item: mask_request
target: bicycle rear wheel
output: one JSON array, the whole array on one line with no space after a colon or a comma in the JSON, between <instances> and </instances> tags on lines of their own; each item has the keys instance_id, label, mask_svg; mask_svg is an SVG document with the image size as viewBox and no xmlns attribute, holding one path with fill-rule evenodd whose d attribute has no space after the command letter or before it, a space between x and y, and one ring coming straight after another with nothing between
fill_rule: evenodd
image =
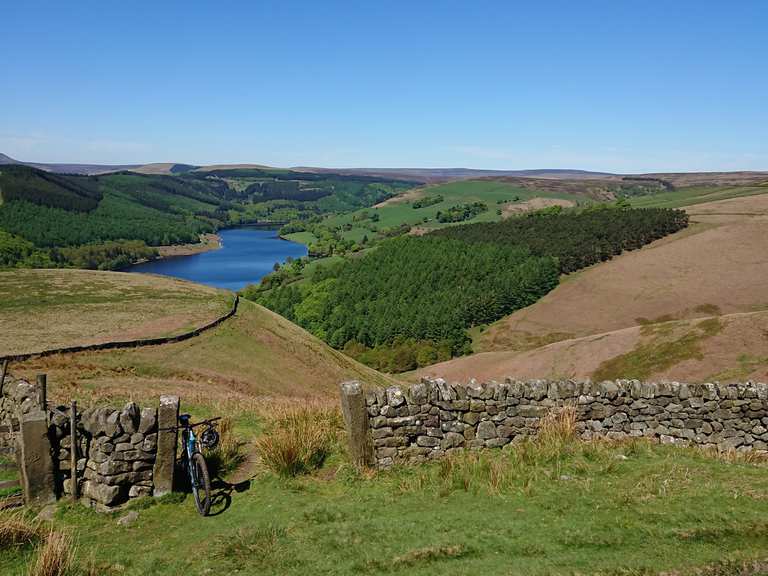
<instances>
[{"instance_id":1,"label":"bicycle rear wheel","mask_svg":"<svg viewBox=\"0 0 768 576\"><path fill-rule=\"evenodd\" d=\"M210 510L211 502L211 486L210 479L205 459L201 453L197 452L192 457L190 464L193 470L192 477L192 489L195 502L198 512L203 516L207 516Z\"/></svg>"}]
</instances>

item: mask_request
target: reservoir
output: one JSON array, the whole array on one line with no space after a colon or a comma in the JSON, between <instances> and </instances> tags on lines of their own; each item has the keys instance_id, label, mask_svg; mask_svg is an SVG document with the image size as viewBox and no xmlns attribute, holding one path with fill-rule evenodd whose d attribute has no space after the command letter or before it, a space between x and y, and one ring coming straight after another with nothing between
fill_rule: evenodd
<instances>
[{"instance_id":1,"label":"reservoir","mask_svg":"<svg viewBox=\"0 0 768 576\"><path fill-rule=\"evenodd\" d=\"M211 286L237 291L249 284L258 282L264 276L273 271L274 263L284 263L288 257L297 258L306 256L308 252L306 246L279 238L277 230L245 227L223 230L218 233L222 241L222 247L216 250L193 255L174 257L156 260L132 266L125 271L132 272L152 273L176 277Z\"/></svg>"}]
</instances>

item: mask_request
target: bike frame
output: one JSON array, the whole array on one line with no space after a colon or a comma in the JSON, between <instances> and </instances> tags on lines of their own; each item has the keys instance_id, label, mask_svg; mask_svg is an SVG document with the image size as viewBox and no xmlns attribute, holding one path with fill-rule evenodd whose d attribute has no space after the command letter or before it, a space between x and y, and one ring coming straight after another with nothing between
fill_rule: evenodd
<instances>
[{"instance_id":1,"label":"bike frame","mask_svg":"<svg viewBox=\"0 0 768 576\"><path fill-rule=\"evenodd\" d=\"M183 431L182 437L185 451L185 465L190 476L193 486L197 487L199 483L197 476L197 472L192 464L192 456L198 451L197 444L197 439L191 426L186 426Z\"/></svg>"}]
</instances>

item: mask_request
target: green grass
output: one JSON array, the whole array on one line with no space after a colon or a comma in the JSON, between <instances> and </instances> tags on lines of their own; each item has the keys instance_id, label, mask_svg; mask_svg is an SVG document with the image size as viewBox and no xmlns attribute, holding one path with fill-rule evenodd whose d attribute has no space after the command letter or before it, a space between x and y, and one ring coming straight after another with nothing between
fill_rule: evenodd
<instances>
[{"instance_id":1,"label":"green grass","mask_svg":"<svg viewBox=\"0 0 768 576\"><path fill-rule=\"evenodd\" d=\"M516 197L520 203L537 197L571 200L575 203L585 200L581 196L532 190L509 183L492 181L460 181L440 185L423 189L423 195L431 196L442 195L445 199L437 204L417 209L412 208L412 201L402 202L393 202L377 208L368 208L328 218L323 224L333 227L352 223L354 228L342 232L343 238L358 241L365 235L373 238L372 225L380 229L395 227L404 224L432 229L439 228L455 224L438 223L435 219L438 211L443 211L458 204L477 202L486 202L489 210L463 223L472 222L495 221L502 218L495 212L504 206L497 201L513 202ZM374 223L370 220L356 221L366 211L369 215L378 214L380 220ZM428 218L428 222L423 222L424 218Z\"/></svg>"},{"instance_id":2,"label":"green grass","mask_svg":"<svg viewBox=\"0 0 768 576\"><path fill-rule=\"evenodd\" d=\"M766 557L768 542L768 477L765 464L731 463L707 457L695 450L636 443L612 446L580 444L554 454L523 449L513 452L495 451L417 467L401 468L369 477L358 475L345 465L330 474L284 481L266 473L256 478L246 492L231 492L231 506L218 515L201 520L191 500L164 499L165 503L143 506L138 520L128 528L116 525L117 515L102 515L80 506L61 505L55 521L57 528L75 532L80 560L91 560L106 574L145 575L206 574L357 575L564 574L649 574L670 570L693 573L694 567ZM31 549L0 550L0 573L18 573L32 553Z\"/></svg>"},{"instance_id":3,"label":"green grass","mask_svg":"<svg viewBox=\"0 0 768 576\"><path fill-rule=\"evenodd\" d=\"M676 208L727 199L768 193L768 187L763 186L700 186L687 188L629 199L632 207L643 208L655 207L662 208Z\"/></svg>"},{"instance_id":4,"label":"green grass","mask_svg":"<svg viewBox=\"0 0 768 576\"><path fill-rule=\"evenodd\" d=\"M182 333L211 321L227 312L232 307L233 295L229 292L161 276L78 270L23 270L0 271L0 322L9 329L0 333L0 355L29 352L101 341L173 335Z\"/></svg>"},{"instance_id":5,"label":"green grass","mask_svg":"<svg viewBox=\"0 0 768 576\"><path fill-rule=\"evenodd\" d=\"M629 378L644 379L689 359L703 360L701 344L704 340L718 334L724 327L722 321L715 317L701 321L691 327L685 322L673 322L661 317L655 320L660 324L645 324L641 330L641 342L631 351L604 361L592 375L593 380L598 381L620 378ZM681 326L686 329L682 335L678 334L676 329Z\"/></svg>"},{"instance_id":6,"label":"green grass","mask_svg":"<svg viewBox=\"0 0 768 576\"><path fill-rule=\"evenodd\" d=\"M0 481L15 480L19 479L18 471L15 466L15 460L10 457L0 455ZM19 487L0 488L0 499L20 493L21 488Z\"/></svg>"},{"instance_id":7,"label":"green grass","mask_svg":"<svg viewBox=\"0 0 768 576\"><path fill-rule=\"evenodd\" d=\"M315 244L319 240L313 233L307 231L303 232L298 232L284 235L283 238L287 240L307 245Z\"/></svg>"}]
</instances>

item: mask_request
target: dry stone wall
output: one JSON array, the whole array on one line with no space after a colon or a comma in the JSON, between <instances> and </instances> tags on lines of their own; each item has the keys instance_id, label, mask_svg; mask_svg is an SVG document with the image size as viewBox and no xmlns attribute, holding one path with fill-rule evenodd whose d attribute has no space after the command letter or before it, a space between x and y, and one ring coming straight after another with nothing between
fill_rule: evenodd
<instances>
[{"instance_id":1,"label":"dry stone wall","mask_svg":"<svg viewBox=\"0 0 768 576\"><path fill-rule=\"evenodd\" d=\"M133 498L152 495L154 486L154 470L158 457L158 410L155 406L141 408L131 401L121 409L98 407L76 412L76 446L75 463L78 494L89 504L98 508L105 509L122 504ZM42 445L50 454L50 461L51 493L59 496L73 493L71 414L71 406L51 407L41 400L39 387L26 381L6 378L0 398L0 425L8 422L9 431L0 436L0 445L20 453L24 439L23 428L33 420L42 424Z\"/></svg>"},{"instance_id":2,"label":"dry stone wall","mask_svg":"<svg viewBox=\"0 0 768 576\"><path fill-rule=\"evenodd\" d=\"M91 409L77 415L77 462L78 492L98 506L113 506L124 503L131 498L152 495L153 471L157 448L157 408L140 408L132 401L119 410L105 407ZM54 465L60 485L59 490L65 494L72 494L70 408L61 406L51 412L49 435L51 439Z\"/></svg>"},{"instance_id":3,"label":"dry stone wall","mask_svg":"<svg viewBox=\"0 0 768 576\"><path fill-rule=\"evenodd\" d=\"M394 387L361 391L360 383L342 383L342 402L349 430L362 427L368 430L368 437L357 441L351 436L353 452L361 454L358 459L384 468L402 461L418 461L436 458L466 449L498 448L537 433L542 418L553 409L574 405L577 415L577 428L582 439L646 437L665 443L692 444L723 449L768 451L768 385L760 383L730 384L689 384L673 382L649 383L632 380L593 382L531 380L523 381L508 379L504 382L453 384L438 380L425 380L408 388ZM348 406L359 398L363 423L349 420L356 411Z\"/></svg>"}]
</instances>

